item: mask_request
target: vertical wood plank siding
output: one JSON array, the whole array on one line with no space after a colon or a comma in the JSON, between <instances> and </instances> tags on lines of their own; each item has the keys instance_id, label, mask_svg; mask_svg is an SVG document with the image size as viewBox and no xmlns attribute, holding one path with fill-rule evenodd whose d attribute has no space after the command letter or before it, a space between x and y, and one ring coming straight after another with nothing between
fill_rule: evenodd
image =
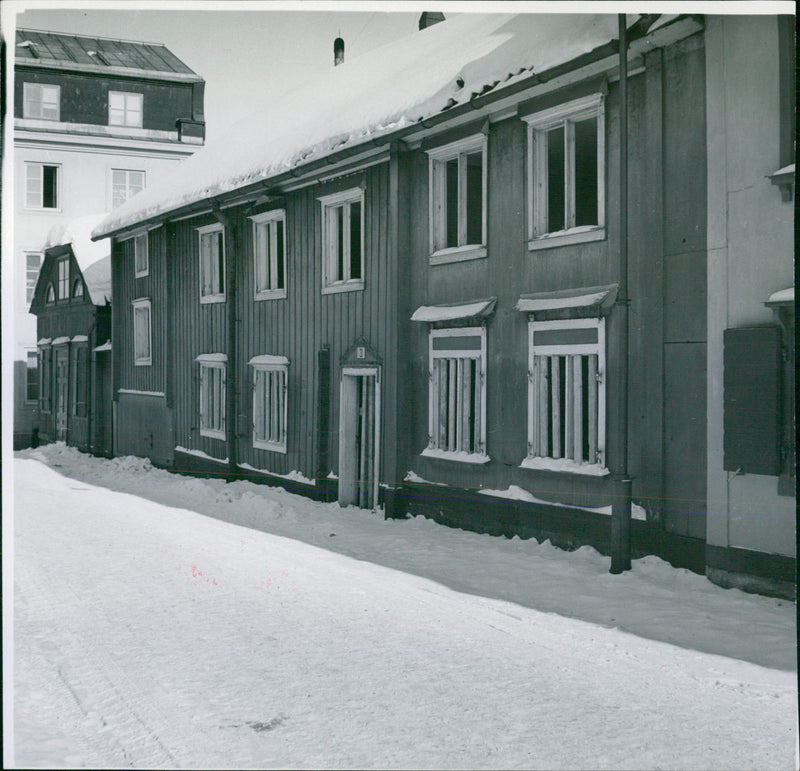
<instances>
[{"instance_id":1,"label":"vertical wood plank siding","mask_svg":"<svg viewBox=\"0 0 800 771\"><path fill-rule=\"evenodd\" d=\"M388 245L388 191L389 169L388 162L325 184L312 186L286 195L286 299L255 300L252 223L248 216L264 209L244 206L224 210L230 222L226 234L226 270L237 270L237 372L227 372L236 382L236 416L225 416L236 424L239 462L282 475L295 470L312 479L318 475L318 352L322 346L330 346L330 411L329 470L338 470L338 399L341 374L340 359L362 335L385 362L393 335L389 284ZM175 443L223 459L229 455L224 441L200 436L198 394L199 390L197 356L202 353L227 353L226 303L199 304L199 260L196 228L215 222L211 215L169 224L172 329L171 338L175 410ZM322 295L321 207L317 197L364 184L364 290ZM252 357L267 354L289 358L288 379L287 453L253 447L253 368L247 364ZM394 442L395 432L385 419L393 408L394 389L385 367L382 377L382 448ZM236 229L238 253L233 252L232 228Z\"/></svg>"},{"instance_id":2,"label":"vertical wood plank siding","mask_svg":"<svg viewBox=\"0 0 800 771\"><path fill-rule=\"evenodd\" d=\"M163 226L149 232L149 273L146 277L136 278L134 268L134 239L130 238L118 243L112 264L114 335L114 363L119 376L115 383L115 392L120 388L141 391L166 392L167 342L167 318L169 310L167 300L166 232ZM133 311L132 301L139 298L149 298L151 302L151 342L152 364L148 366L136 366L134 362Z\"/></svg>"}]
</instances>

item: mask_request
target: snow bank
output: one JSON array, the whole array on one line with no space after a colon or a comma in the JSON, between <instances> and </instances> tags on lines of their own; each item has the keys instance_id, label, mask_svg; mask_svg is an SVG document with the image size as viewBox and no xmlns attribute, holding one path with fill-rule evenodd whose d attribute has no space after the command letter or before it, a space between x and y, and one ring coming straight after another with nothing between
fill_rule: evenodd
<instances>
[{"instance_id":1,"label":"snow bank","mask_svg":"<svg viewBox=\"0 0 800 771\"><path fill-rule=\"evenodd\" d=\"M632 570L616 577L609 573L610 559L587 546L570 553L553 547L549 541L510 539L447 528L420 516L404 520L385 520L371 512L354 507L342 508L336 503L317 503L279 488L242 481L231 482L185 477L152 467L148 460L137 458L98 459L59 443L16 453L18 459L36 459L71 477L240 525L299 540L311 545L428 578L453 589L608 626L699 651L738 658L766 666L796 670L796 603L720 588L701 576L652 556L632 561Z\"/></svg>"},{"instance_id":2,"label":"snow bank","mask_svg":"<svg viewBox=\"0 0 800 771\"><path fill-rule=\"evenodd\" d=\"M180 169L159 184L148 187L114 211L93 232L98 237L197 202L270 178L337 151L371 141L440 113L500 85L504 86L577 57L617 38L617 16L612 14L482 14L464 13L319 73L311 81L276 100L252 100L257 106L252 115L239 122L182 163Z\"/></svg>"}]
</instances>

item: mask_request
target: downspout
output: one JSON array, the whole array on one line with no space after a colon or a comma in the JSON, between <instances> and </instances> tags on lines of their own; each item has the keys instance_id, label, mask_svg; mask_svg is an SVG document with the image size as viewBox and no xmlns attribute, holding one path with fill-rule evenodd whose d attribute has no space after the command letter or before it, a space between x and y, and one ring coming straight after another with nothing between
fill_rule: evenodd
<instances>
[{"instance_id":1,"label":"downspout","mask_svg":"<svg viewBox=\"0 0 800 771\"><path fill-rule=\"evenodd\" d=\"M218 200L213 200L213 213L218 222L223 225L225 236L224 264L227 319L227 358L225 374L226 391L225 398L225 430L228 458L229 474L234 475L238 473L237 419L237 331L236 296L236 262L235 258L238 253L238 243L237 230L230 217L221 212ZM230 248L228 248L228 236L230 236Z\"/></svg>"},{"instance_id":2,"label":"downspout","mask_svg":"<svg viewBox=\"0 0 800 771\"><path fill-rule=\"evenodd\" d=\"M92 427L94 410L96 403L96 355L93 350L94 346L93 334L97 325L96 309L95 312L95 318L92 323L87 334L87 366L89 370L87 374L89 393L87 400L87 444L90 453L94 454L95 445L92 433ZM91 358L88 356L91 352Z\"/></svg>"},{"instance_id":3,"label":"downspout","mask_svg":"<svg viewBox=\"0 0 800 771\"><path fill-rule=\"evenodd\" d=\"M630 544L632 483L628 473L628 383L629 313L628 280L628 203L627 156L628 152L627 105L627 52L628 46L626 14L619 14L620 124L620 194L619 198L620 216L620 255L619 288L616 302L620 324L619 366L619 392L616 434L618 458L617 467L614 477L614 497L612 503L611 534L611 574L618 574L631 569L631 548Z\"/></svg>"}]
</instances>

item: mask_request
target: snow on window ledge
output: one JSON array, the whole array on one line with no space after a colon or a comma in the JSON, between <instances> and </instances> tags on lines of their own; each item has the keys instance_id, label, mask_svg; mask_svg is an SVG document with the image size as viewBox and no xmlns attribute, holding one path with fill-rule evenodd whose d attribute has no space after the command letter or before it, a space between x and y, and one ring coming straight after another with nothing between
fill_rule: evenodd
<instances>
[{"instance_id":1,"label":"snow on window ledge","mask_svg":"<svg viewBox=\"0 0 800 771\"><path fill-rule=\"evenodd\" d=\"M431 254L429 259L431 265L438 265L484 258L487 256L487 248L483 245L466 245L464 246L446 248L438 250Z\"/></svg>"},{"instance_id":2,"label":"snow on window ledge","mask_svg":"<svg viewBox=\"0 0 800 771\"><path fill-rule=\"evenodd\" d=\"M365 289L365 283L363 279L352 279L354 280L336 282L323 286L321 292L323 294L330 294L354 291L360 291Z\"/></svg>"},{"instance_id":3,"label":"snow on window ledge","mask_svg":"<svg viewBox=\"0 0 800 771\"><path fill-rule=\"evenodd\" d=\"M561 472L594 476L606 476L611 473L608 469L600 464L579 463L573 460L565 458L558 459L541 457L526 457L520 465L520 468Z\"/></svg>"},{"instance_id":4,"label":"snow on window ledge","mask_svg":"<svg viewBox=\"0 0 800 771\"><path fill-rule=\"evenodd\" d=\"M530 240L528 243L528 249L532 251L594 241L605 240L606 236L606 232L605 227L591 226L582 226L546 234Z\"/></svg>"},{"instance_id":5,"label":"snow on window ledge","mask_svg":"<svg viewBox=\"0 0 800 771\"><path fill-rule=\"evenodd\" d=\"M274 477L302 483L311 486L316 486L316 480L307 477L297 470L293 470L286 474L282 474L266 469L257 468L247 463L237 463L237 467L250 471L267 475Z\"/></svg>"},{"instance_id":6,"label":"snow on window ledge","mask_svg":"<svg viewBox=\"0 0 800 771\"><path fill-rule=\"evenodd\" d=\"M480 453L468 453L464 451L447 451L435 448L428 447L423 450L421 456L466 463L477 464L484 464L490 462L490 456Z\"/></svg>"},{"instance_id":7,"label":"snow on window ledge","mask_svg":"<svg viewBox=\"0 0 800 771\"><path fill-rule=\"evenodd\" d=\"M255 292L254 297L255 301L286 299L287 295L286 289L272 289L268 290L264 290Z\"/></svg>"},{"instance_id":8,"label":"snow on window ledge","mask_svg":"<svg viewBox=\"0 0 800 771\"><path fill-rule=\"evenodd\" d=\"M227 457L223 459L211 456L200 450L191 449L180 446L175 446L174 451L180 453L192 455L200 458L218 463L225 464L229 463L229 459Z\"/></svg>"}]
</instances>

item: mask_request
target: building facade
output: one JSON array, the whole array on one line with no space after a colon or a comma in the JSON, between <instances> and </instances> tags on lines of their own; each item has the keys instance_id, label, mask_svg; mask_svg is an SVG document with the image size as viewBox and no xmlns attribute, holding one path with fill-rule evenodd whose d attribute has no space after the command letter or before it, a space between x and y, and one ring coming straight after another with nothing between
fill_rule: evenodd
<instances>
[{"instance_id":1,"label":"building facade","mask_svg":"<svg viewBox=\"0 0 800 771\"><path fill-rule=\"evenodd\" d=\"M14 129L14 261L15 397L14 426L15 446L23 446L30 439L35 403L29 398L36 378L36 321L28 312L44 254L43 244L51 227L98 212L109 211L171 171L204 142L203 92L204 81L162 45L17 29L15 42Z\"/></svg>"},{"instance_id":2,"label":"building facade","mask_svg":"<svg viewBox=\"0 0 800 771\"><path fill-rule=\"evenodd\" d=\"M333 71L270 110L287 116L286 126L266 130L266 112L236 142L253 156L197 158L167 197L152 189L111 215L94 234L113 237L116 452L142 454L168 467L263 481L399 517L416 514L482 532L549 539L570 549L588 543L607 553L611 543L611 509L620 476L632 479L632 553L652 553L721 581L718 560L738 554L720 541L712 504L719 438L712 414L719 412L718 325L708 321L717 298L709 253L719 202L711 193L713 126L722 114L709 96L709 59L717 22L693 16L638 17L627 32L627 270L621 260L620 73L616 17L467 16L447 21ZM761 533L750 542L772 587L795 558L792 549ZM757 313L767 325L788 276L782 255ZM145 305L153 360L140 361L135 313ZM400 53L421 71L408 73L400 95L392 64ZM136 264L146 251L151 272L141 276ZM728 561L726 571L748 574L750 566ZM462 57L436 67L443 49ZM781 192L765 178L763 195Z\"/></svg>"}]
</instances>

